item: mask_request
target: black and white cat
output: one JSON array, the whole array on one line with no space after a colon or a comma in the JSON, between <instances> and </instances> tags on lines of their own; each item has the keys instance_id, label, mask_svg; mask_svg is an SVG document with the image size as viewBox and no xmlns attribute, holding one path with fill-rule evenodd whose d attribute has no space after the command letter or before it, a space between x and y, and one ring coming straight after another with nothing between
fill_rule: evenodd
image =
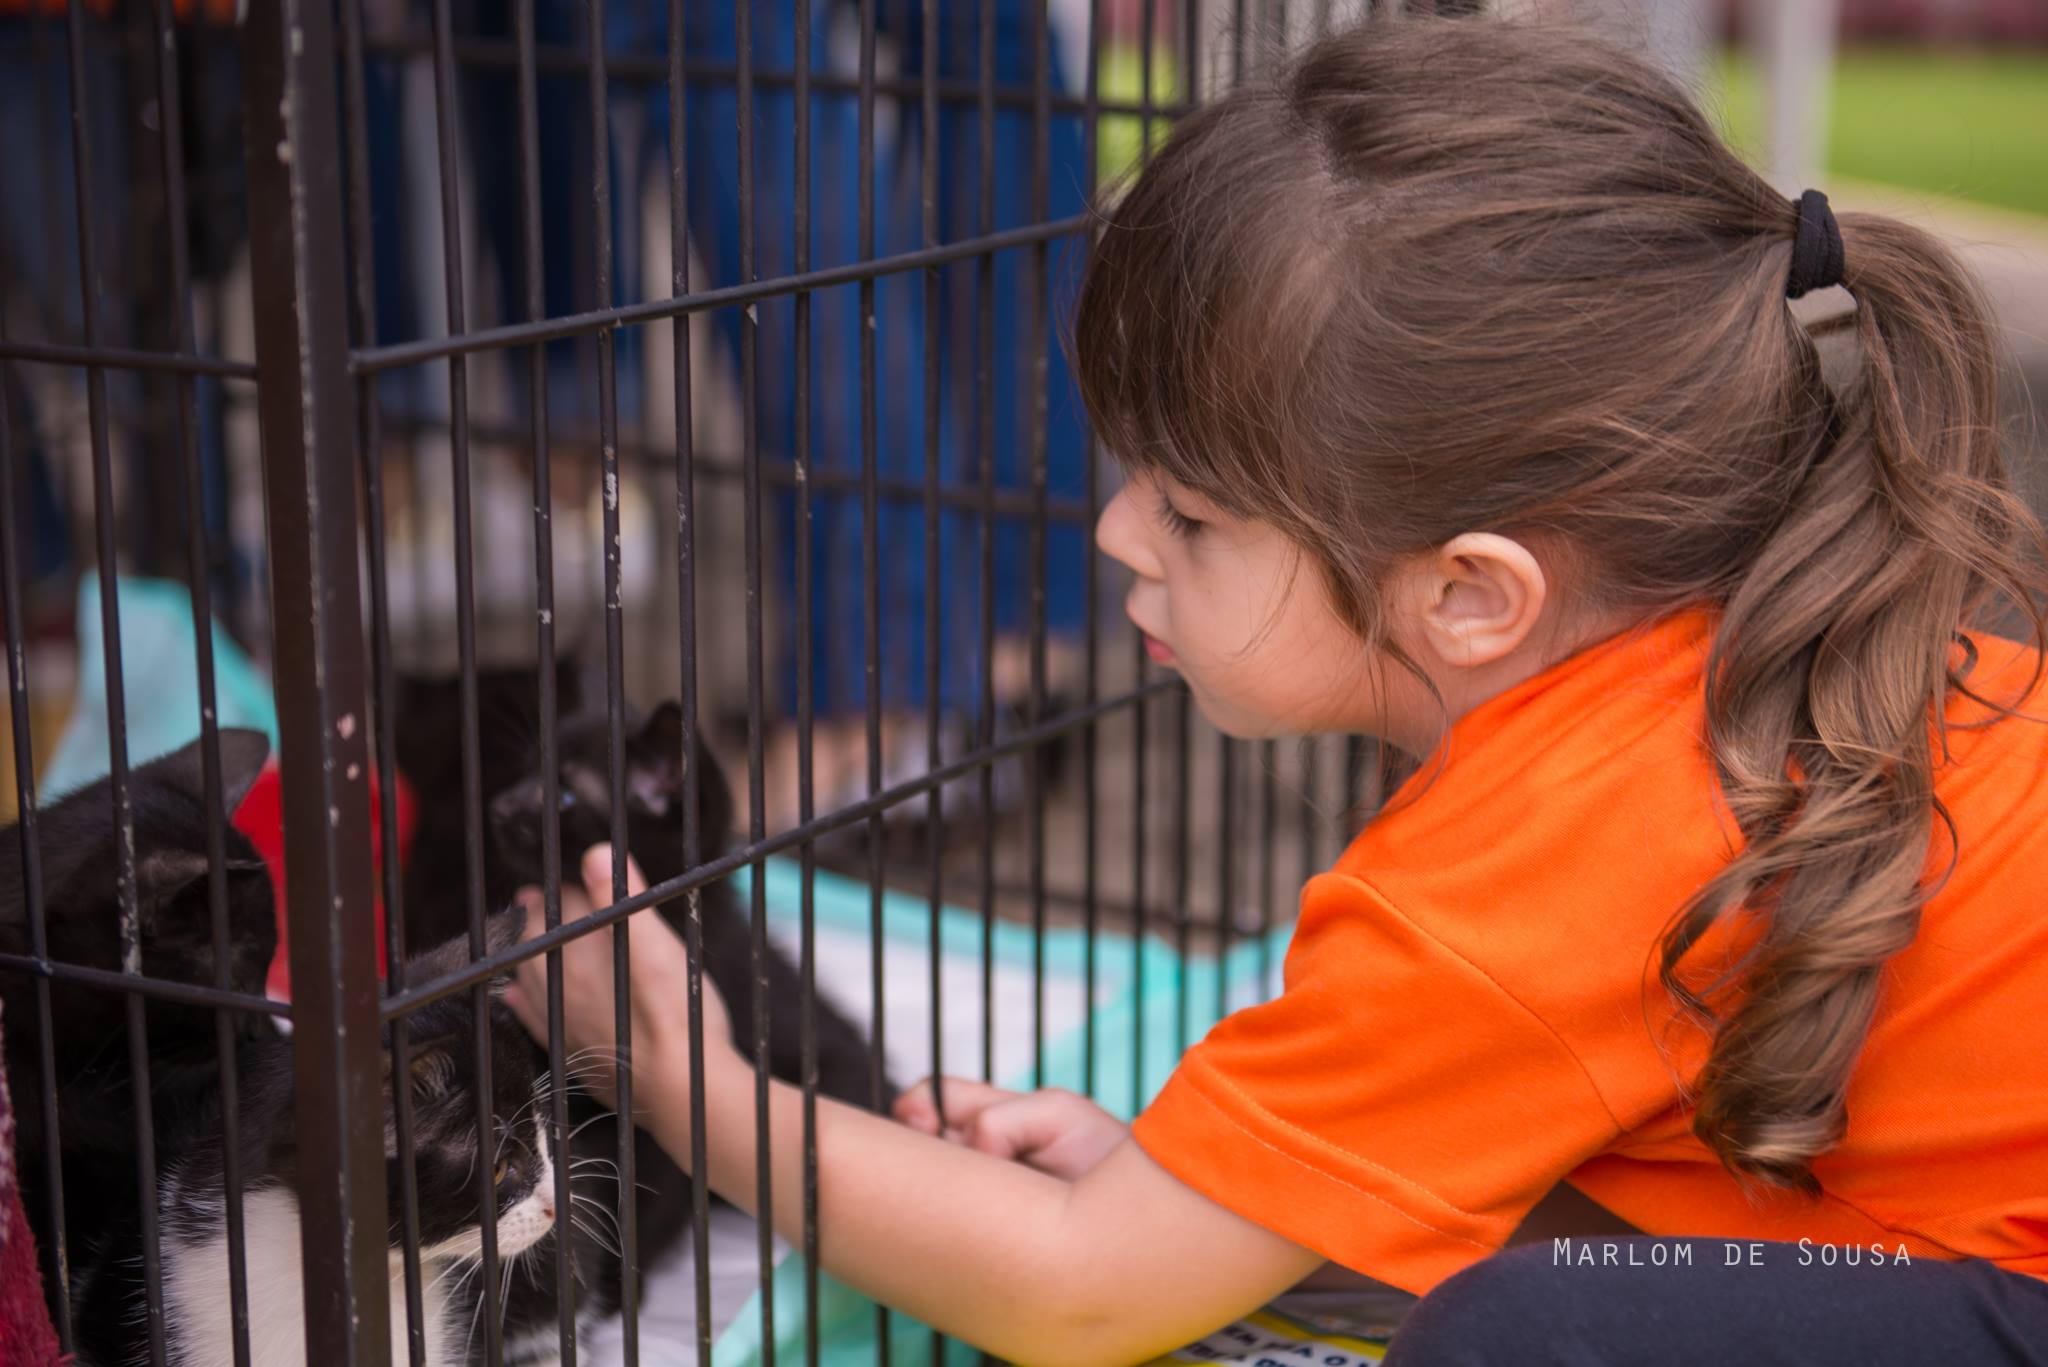
<instances>
[{"instance_id":1,"label":"black and white cat","mask_svg":"<svg viewBox=\"0 0 2048 1367\"><path fill-rule=\"evenodd\" d=\"M407 937L414 949L455 937L467 926L468 866L463 830L459 695L455 682L443 679L402 678L395 737L400 768L415 787L420 815L404 882ZM505 906L519 887L542 882L543 803L536 680L531 670L485 670L477 675L481 790L487 803L483 881L486 908ZM644 717L631 712L623 719L628 850L652 886L687 871L682 826L683 784L696 786L700 857L722 853L731 839L734 805L724 773L700 736L686 759L679 706L668 701ZM608 719L571 663L557 667L557 821L565 880L574 880L580 853L611 838ZM740 1049L753 1056L751 931L747 915L727 882L703 888L704 968L727 1003ZM821 996L816 1008L819 1092L863 1106L873 1103L872 1083L879 1078L884 1107L893 1096L863 1033ZM775 1077L800 1080L802 981L796 964L771 941L763 970L771 1011L767 1054ZM685 929L687 898L663 903L659 911L681 934Z\"/></svg>"},{"instance_id":2,"label":"black and white cat","mask_svg":"<svg viewBox=\"0 0 2048 1367\"><path fill-rule=\"evenodd\" d=\"M495 1132L487 1142L477 1129L474 1018L467 993L422 1007L411 1019L412 1162L416 1173L428 1364L446 1367L482 1360L478 1165L489 1163L498 1200L497 1246L508 1286L539 1256L553 1266L555 1185L536 1050L514 1017L494 996L489 1012ZM81 1367L122 1367L149 1358L137 1185L136 1122L124 995L60 980L50 984L51 1030L73 1319ZM152 997L145 1007L166 1342L172 1367L226 1367L232 1359L216 1012ZM252 1362L306 1364L293 1128L293 1044L262 1015L240 1017L235 1044ZM162 980L211 985L216 979L207 870L207 815L198 742L130 772L139 939L143 972ZM36 829L48 950L53 960L111 971L122 966L111 781L104 779L39 811ZM19 1110L17 1165L53 1303L60 1272L49 1214L41 1073L44 1040L30 977L2 972L8 1066ZM224 819L228 987L259 996L277 943L271 883L256 849ZM407 1361L400 1158L387 1075L385 1129L394 1360ZM0 831L0 948L26 956L32 947L23 879L21 830ZM267 740L257 731L221 732L223 818L232 813L267 760ZM465 934L411 959L414 980L451 971L470 961ZM488 949L517 940L517 909L488 921ZM513 1334L528 1309L512 1305L505 1328Z\"/></svg>"},{"instance_id":3,"label":"black and white cat","mask_svg":"<svg viewBox=\"0 0 2048 1367\"><path fill-rule=\"evenodd\" d=\"M695 777L702 859L722 854L729 840L734 806L723 772L700 740L690 761L684 759L680 707L666 701L645 718L627 717L624 737L627 846L651 886L687 872L681 822L683 784ZM611 822L608 721L602 714L565 718L557 732L559 846L570 866L584 849L609 842ZM708 886L700 896L704 969L730 1010L734 1042L745 1057L755 1056L751 923L728 883ZM493 875L523 884L540 884L544 788L536 772L498 792L488 803ZM815 1010L818 1088L821 1093L862 1107L871 1104L875 1054L862 1032L821 995ZM787 1081L800 1081L803 1062L800 1020L803 986L797 965L771 941L762 967L770 1009L767 1053L772 1074ZM676 898L659 909L679 934L686 934L687 898ZM893 1097L885 1074L881 1079L884 1107Z\"/></svg>"},{"instance_id":4,"label":"black and white cat","mask_svg":"<svg viewBox=\"0 0 2048 1367\"><path fill-rule=\"evenodd\" d=\"M50 982L50 1048L61 1150L65 1220L72 1264L89 1255L98 1234L132 1211L137 1187L136 1122L125 994L61 979ZM216 981L207 872L207 812L199 741L133 769L129 778L141 967L153 979L212 986ZM39 810L35 827L47 948L53 961L117 972L122 968L112 780L102 779ZM276 940L271 883L258 852L227 820L268 758L268 740L259 732L227 728L220 733L227 920L226 985L237 991L261 996ZM6 1022L6 1066L17 1111L16 1154L24 1204L43 1255L45 1284L54 1304L59 1272L49 1204L41 1027L32 977L0 969L0 991ZM214 1009L147 997L144 1013L152 1096L165 1097L216 1086L217 1022ZM23 826L0 831L0 950L28 956L32 943L24 880ZM276 1034L267 1016L238 1016L235 1029L247 1037Z\"/></svg>"},{"instance_id":5,"label":"black and white cat","mask_svg":"<svg viewBox=\"0 0 2048 1367\"><path fill-rule=\"evenodd\" d=\"M557 807L547 811L538 750L537 691L532 671L485 671L478 676L480 749L488 818L483 885L490 905L501 905L520 886L542 882L542 822L557 821L565 876L573 881L580 852L610 839L609 726L604 711L586 709L578 673L566 663L558 669ZM463 923L468 872L463 852L458 694L452 681L405 680L397 740L401 768L418 790L421 820L406 884L407 934L454 935ZM648 716L623 718L628 849L652 886L687 870L682 833L682 785L696 784L701 858L716 856L728 843L734 804L722 771L700 740L686 760L678 705L666 702ZM727 883L700 891L704 969L730 1009L736 1045L750 1058L755 1052L751 931L746 914ZM679 1245L690 1228L690 1180L643 1130L635 1140L637 1249L642 1269ZM894 1092L862 1032L821 996L815 1011L818 1090L825 1095L867 1107L879 1078L885 1110ZM763 967L770 1017L767 1050L773 1075L792 1082L802 1079L801 980L797 966L771 942ZM614 1209L618 1191L606 1163L618 1153L618 1119L585 1098L572 1097L577 1196ZM553 1343L556 1308L553 1270L545 1250L516 1273L506 1341ZM624 1271L617 1250L587 1229L572 1233L572 1258L583 1299L579 1315L611 1312L621 1304ZM659 910L683 934L688 899L677 898ZM428 847L430 828L442 837Z\"/></svg>"},{"instance_id":6,"label":"black and white cat","mask_svg":"<svg viewBox=\"0 0 2048 1367\"><path fill-rule=\"evenodd\" d=\"M411 1097L411 1157L416 1183L425 1359L429 1367L456 1367L483 1359L480 1174L490 1172L503 1291L523 1262L552 1247L559 1226L554 1169L543 1105L547 1081L533 1069L534 1052L516 1019L496 996L503 979L494 983L490 1005L492 1134L478 1130L475 1018L467 993L433 1002L412 1014L407 1086ZM243 1191L250 1360L266 1367L308 1367L321 1359L304 1346L292 1041L274 1036L244 1041L237 1054L241 1094L238 1134ZM220 1103L217 1090L180 1099L161 1115L159 1202L164 1337L171 1367L224 1367L233 1362ZM73 1280L82 1367L122 1367L149 1360L138 1224L131 1216L106 1233ZM403 1190L387 1032L384 1089L391 1360L408 1361L408 1323L402 1258ZM408 962L410 975L446 973L469 962L466 936ZM515 909L490 920L486 947L493 952L517 941L522 913Z\"/></svg>"}]
</instances>

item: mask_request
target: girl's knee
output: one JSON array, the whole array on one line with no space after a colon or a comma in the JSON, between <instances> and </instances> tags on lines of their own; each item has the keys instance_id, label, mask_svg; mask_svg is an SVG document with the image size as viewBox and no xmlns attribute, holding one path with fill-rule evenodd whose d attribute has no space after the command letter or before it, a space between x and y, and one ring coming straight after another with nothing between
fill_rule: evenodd
<instances>
[{"instance_id":1,"label":"girl's knee","mask_svg":"<svg viewBox=\"0 0 2048 1367\"><path fill-rule=\"evenodd\" d=\"M1508 1354L1529 1348L1532 1327L1544 1320L1557 1302L1557 1268L1548 1244L1531 1244L1492 1255L1454 1275L1427 1294L1410 1313L1392 1342L1386 1367L1481 1367L1510 1360Z\"/></svg>"}]
</instances>

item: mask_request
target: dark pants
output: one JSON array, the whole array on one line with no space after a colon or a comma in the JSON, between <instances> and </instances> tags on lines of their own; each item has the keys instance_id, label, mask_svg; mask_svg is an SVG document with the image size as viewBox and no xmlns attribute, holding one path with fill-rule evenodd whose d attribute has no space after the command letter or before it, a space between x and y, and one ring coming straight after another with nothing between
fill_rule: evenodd
<instances>
[{"instance_id":1,"label":"dark pants","mask_svg":"<svg viewBox=\"0 0 2048 1367\"><path fill-rule=\"evenodd\" d=\"M1672 1367L1740 1362L1762 1367L1854 1362L1859 1367L1920 1367L1951 1363L1982 1367L2048 1367L2048 1283L1975 1261L1896 1260L1895 1245L1886 1245L1880 1266L1866 1243L1855 1266L1837 1249L1831 1266L1820 1245L1635 1236L1530 1244L1489 1258L1444 1282L1417 1305L1392 1341L1386 1367L1527 1367L1650 1364Z\"/></svg>"}]
</instances>

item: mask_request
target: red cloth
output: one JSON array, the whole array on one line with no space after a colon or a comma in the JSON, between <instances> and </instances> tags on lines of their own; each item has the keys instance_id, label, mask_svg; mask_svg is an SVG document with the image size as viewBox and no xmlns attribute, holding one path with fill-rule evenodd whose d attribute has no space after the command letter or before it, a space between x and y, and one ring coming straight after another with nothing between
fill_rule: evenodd
<instances>
[{"instance_id":1,"label":"red cloth","mask_svg":"<svg viewBox=\"0 0 2048 1367\"><path fill-rule=\"evenodd\" d=\"M50 1322L43 1293L36 1242L22 1206L14 1161L15 1121L3 1071L0 1071L0 1367L47 1367L60 1362L58 1339Z\"/></svg>"},{"instance_id":2,"label":"red cloth","mask_svg":"<svg viewBox=\"0 0 2048 1367\"><path fill-rule=\"evenodd\" d=\"M273 887L277 928L277 946L265 986L270 997L289 1001L289 963L281 781L275 758L264 769L233 816L233 823L259 851L268 867ZM374 771L370 774L370 823L375 901L374 932L380 980L386 972L384 907L381 899L382 829L379 786ZM400 866L408 859L417 819L416 800L406 779L397 776L397 820Z\"/></svg>"}]
</instances>

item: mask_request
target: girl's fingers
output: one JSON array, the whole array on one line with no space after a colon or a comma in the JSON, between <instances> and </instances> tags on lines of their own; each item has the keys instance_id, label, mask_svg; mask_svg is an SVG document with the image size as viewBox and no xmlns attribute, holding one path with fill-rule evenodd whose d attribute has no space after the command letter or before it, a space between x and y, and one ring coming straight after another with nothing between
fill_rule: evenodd
<instances>
[{"instance_id":1,"label":"girl's fingers","mask_svg":"<svg viewBox=\"0 0 2048 1367\"><path fill-rule=\"evenodd\" d=\"M593 905L609 905L612 901L612 862L610 845L598 844L585 851L581 861L582 878ZM646 879L629 855L626 870L626 897L634 896L646 890Z\"/></svg>"},{"instance_id":2,"label":"girl's fingers","mask_svg":"<svg viewBox=\"0 0 2048 1367\"><path fill-rule=\"evenodd\" d=\"M893 1116L901 1123L928 1134L937 1134L939 1128L937 1112L932 1095L932 1078L926 1077L898 1095L891 1108Z\"/></svg>"},{"instance_id":3,"label":"girl's fingers","mask_svg":"<svg viewBox=\"0 0 2048 1367\"><path fill-rule=\"evenodd\" d=\"M612 879L613 867L610 847L601 843L585 851L581 861L581 870L588 896L584 911L613 904ZM657 956L654 962L661 965L661 972L676 971L686 960L678 937L670 934L667 938L674 944L652 944L650 952ZM625 897L633 897L645 892L647 887L645 877L629 855L626 867ZM619 924L632 936L636 921L645 929L649 920L659 923L659 918L635 914ZM633 942L637 948L644 941L660 937L650 935L633 936ZM665 923L660 923L659 930L667 930Z\"/></svg>"},{"instance_id":4,"label":"girl's fingers","mask_svg":"<svg viewBox=\"0 0 2048 1367\"><path fill-rule=\"evenodd\" d=\"M545 932L545 903L542 889L532 884L517 889L514 899L525 908L527 914L521 929L521 940L531 940ZM592 904L582 888L565 881L560 890L560 915L562 921L567 922L586 916L593 910Z\"/></svg>"},{"instance_id":5,"label":"girl's fingers","mask_svg":"<svg viewBox=\"0 0 2048 1367\"><path fill-rule=\"evenodd\" d=\"M544 1038L546 1026L536 1015L526 989L527 984L532 983L544 991L545 966L535 960L525 960L515 966L512 979L504 994L505 1001L524 1026L538 1038ZM543 932L541 889L529 886L517 890L515 901L526 911L520 932L522 941L529 940Z\"/></svg>"},{"instance_id":6,"label":"girl's fingers","mask_svg":"<svg viewBox=\"0 0 2048 1367\"><path fill-rule=\"evenodd\" d=\"M891 1109L900 1122L929 1134L939 1133L939 1112L934 1092L935 1082L944 1086L945 1121L949 1131L965 1131L975 1118L992 1106L1024 1095L970 1079L947 1076L941 1079L924 1078L901 1094Z\"/></svg>"},{"instance_id":7,"label":"girl's fingers","mask_svg":"<svg viewBox=\"0 0 2048 1367\"><path fill-rule=\"evenodd\" d=\"M503 999L522 1024L538 1041L546 1042L548 1026L544 1007L536 1004L535 1000L524 991L520 983L516 981L506 989Z\"/></svg>"},{"instance_id":8,"label":"girl's fingers","mask_svg":"<svg viewBox=\"0 0 2048 1367\"><path fill-rule=\"evenodd\" d=\"M1074 1117L1060 1093L1040 1092L1024 1095L986 1108L964 1125L968 1146L1003 1159L1025 1159L1060 1138Z\"/></svg>"},{"instance_id":9,"label":"girl's fingers","mask_svg":"<svg viewBox=\"0 0 2048 1367\"><path fill-rule=\"evenodd\" d=\"M1049 1089L1016 1097L983 1110L965 1129L968 1146L997 1157L1022 1162L1068 1180L1076 1180L1100 1161L1127 1133L1126 1127L1088 1100L1068 1091Z\"/></svg>"}]
</instances>

